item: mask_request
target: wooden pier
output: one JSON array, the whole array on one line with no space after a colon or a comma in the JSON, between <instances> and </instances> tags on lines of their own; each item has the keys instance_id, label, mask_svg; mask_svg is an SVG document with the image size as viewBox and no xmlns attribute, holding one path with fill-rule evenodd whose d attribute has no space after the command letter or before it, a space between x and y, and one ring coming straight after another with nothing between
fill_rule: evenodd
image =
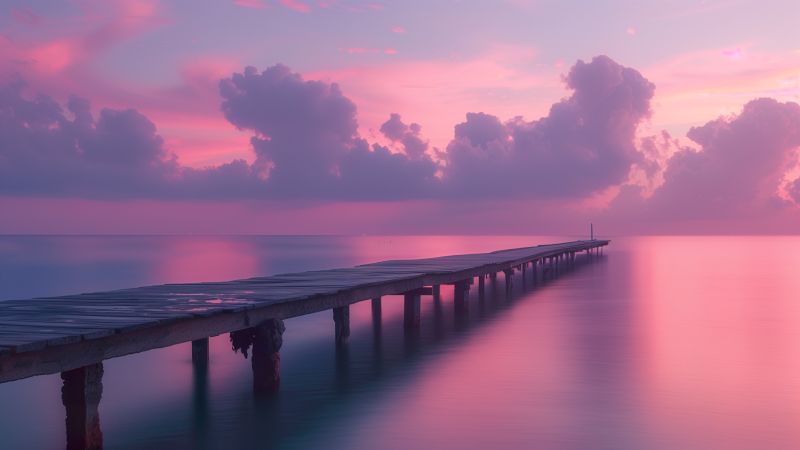
<instances>
[{"instance_id":1,"label":"wooden pier","mask_svg":"<svg viewBox=\"0 0 800 450\"><path fill-rule=\"evenodd\" d=\"M503 272L506 292L510 296L515 272L521 272L522 283L538 283L575 264L577 253L598 254L610 241L593 239L483 253L410 260L393 260L347 268L293 273L223 282L160 285L104 292L24 300L0 301L0 383L38 375L60 373L63 380L62 397L67 413L68 448L102 448L102 439L97 408L102 392L103 360L191 341L193 364L201 373L209 365L208 337L230 332L234 347L251 352L254 391L261 393L277 391L280 380L280 350L285 319L331 309L337 345L346 345L350 334L349 304L371 300L373 320L380 321L382 296L402 295L404 300L404 327L412 331L420 326L420 299L425 294L438 299L441 285L454 285L454 312L464 315L468 310L468 292L477 276L479 295L483 299L485 279L496 280L498 273Z\"/></svg>"}]
</instances>

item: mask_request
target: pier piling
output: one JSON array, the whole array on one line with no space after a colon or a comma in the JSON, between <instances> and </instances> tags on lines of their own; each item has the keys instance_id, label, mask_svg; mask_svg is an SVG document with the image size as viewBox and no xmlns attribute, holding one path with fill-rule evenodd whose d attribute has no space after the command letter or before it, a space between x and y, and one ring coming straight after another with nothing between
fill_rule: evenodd
<instances>
[{"instance_id":1,"label":"pier piling","mask_svg":"<svg viewBox=\"0 0 800 450\"><path fill-rule=\"evenodd\" d=\"M269 394L277 391L280 384L280 349L282 345L282 335L285 330L285 326L282 320L276 319L270 319L254 328L254 338L252 348L253 391L258 394Z\"/></svg>"},{"instance_id":2,"label":"pier piling","mask_svg":"<svg viewBox=\"0 0 800 450\"><path fill-rule=\"evenodd\" d=\"M407 329L415 329L419 328L421 320L421 314L420 310L421 296L418 291L404 293L404 327Z\"/></svg>"},{"instance_id":3,"label":"pier piling","mask_svg":"<svg viewBox=\"0 0 800 450\"><path fill-rule=\"evenodd\" d=\"M347 343L350 335L350 321L349 306L343 306L341 307L333 308L333 316L335 327L335 339L336 345L342 345Z\"/></svg>"},{"instance_id":4,"label":"pier piling","mask_svg":"<svg viewBox=\"0 0 800 450\"><path fill-rule=\"evenodd\" d=\"M103 449L103 437L101 429L98 409L103 390L102 379L104 370L102 363L97 363L60 373L63 381L62 392L62 402L66 410L66 416L67 450Z\"/></svg>"},{"instance_id":5,"label":"pier piling","mask_svg":"<svg viewBox=\"0 0 800 450\"><path fill-rule=\"evenodd\" d=\"M192 363L195 368L204 368L208 366L209 362L209 338L201 338L203 339L192 340Z\"/></svg>"},{"instance_id":6,"label":"pier piling","mask_svg":"<svg viewBox=\"0 0 800 450\"><path fill-rule=\"evenodd\" d=\"M382 296L402 294L404 298L403 324L407 330L418 330L421 325L421 295L433 295L433 328L442 326L441 284L453 284L456 324L468 324L469 286L478 278L479 313L483 312L487 277L495 299L498 288L497 273L505 274L505 299L512 298L514 269L521 270L524 291L529 263L533 286L555 277L561 270L568 271L576 266L578 252L585 252L580 263L598 260L608 240L592 240L533 246L479 254L456 255L415 260L387 261L348 268L290 274L220 283L149 286L126 290L37 299L4 301L0 307L14 314L14 331L0 335L0 383L38 375L62 373L62 401L66 410L67 449L90 449L103 448L98 409L103 389L103 360L191 341L197 403L205 406L209 360L209 337L228 332L234 351L252 352L253 389L256 394L277 392L280 382L280 352L285 319L332 309L337 354L346 360L348 339L350 335L350 304L371 299L374 339L381 345ZM97 318L85 313L103 304L110 324L107 328L97 328ZM133 295L143 297L141 315L128 306ZM206 302L209 296L225 298L224 303ZM50 322L56 326L45 334L40 331ZM420 334L407 332L407 337L414 341ZM65 319L76 328L62 326ZM117 311L115 304L126 306Z\"/></svg>"},{"instance_id":7,"label":"pier piling","mask_svg":"<svg viewBox=\"0 0 800 450\"><path fill-rule=\"evenodd\" d=\"M454 285L454 292L453 296L454 300L454 308L456 315L463 315L468 313L468 298L469 286L467 280L463 281L457 282Z\"/></svg>"}]
</instances>

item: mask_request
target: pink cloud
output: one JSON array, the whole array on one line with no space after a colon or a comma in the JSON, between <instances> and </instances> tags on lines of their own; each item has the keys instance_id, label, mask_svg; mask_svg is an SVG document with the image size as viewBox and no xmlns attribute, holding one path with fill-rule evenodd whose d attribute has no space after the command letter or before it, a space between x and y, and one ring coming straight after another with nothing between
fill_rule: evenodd
<instances>
[{"instance_id":1,"label":"pink cloud","mask_svg":"<svg viewBox=\"0 0 800 450\"><path fill-rule=\"evenodd\" d=\"M165 23L165 18L161 16L157 3L152 0L124 0L116 2L103 2L91 1L80 4L84 11L82 16L77 19L78 26L71 21L61 22L53 21L48 24L49 31L57 37L42 39L28 37L11 40L7 39L3 46L5 51L0 54L0 79L12 73L20 73L29 78L43 77L46 82L53 83L54 73L63 73L74 69L80 71L85 70L82 66L109 48L135 35Z\"/></svg>"},{"instance_id":2,"label":"pink cloud","mask_svg":"<svg viewBox=\"0 0 800 450\"><path fill-rule=\"evenodd\" d=\"M342 71L343 93L336 84L306 81L298 75L272 68L259 80L251 68L233 77L253 78L239 88L250 105L237 108L231 121L246 131L237 131L217 113L221 99L216 90L217 80L242 66L237 58L208 56L182 63L178 84L158 89L130 86L125 91L102 81L88 91L120 109L99 114L90 122L88 105L69 104L73 114L58 119L48 105L38 105L49 133L65 126L58 139L70 139L68 128L90 123L80 130L104 130L102 137L116 144L139 142L145 164L135 166L158 168L153 172L120 173L131 177L126 186L138 186L147 195L159 196L168 191L176 198L252 198L260 195L264 180L290 166L281 176L284 181L306 179L312 188L332 174L347 181L334 189L310 190L304 194L326 203L326 207L304 206L287 213L287 207L275 207L280 220L330 213L330 204L357 209L360 203L342 203L341 198L390 198L417 212L435 203L399 199L430 195L435 165L418 159L428 151L418 125L401 122L399 114L386 117L400 105L412 105L422 99L431 102L432 110L421 108L424 118L402 109L403 116L420 121L430 130L428 119L448 110L456 115L454 120L438 119L449 140L456 122L456 140L474 153L498 147L502 152L523 155L502 170L496 184L505 184L518 168L534 167L544 184L539 186L527 179L523 186L539 195L546 195L547 177L560 175L559 183L567 179L556 156L576 156L565 166L582 168L577 179L584 184L558 194L570 197L548 205L548 211L562 219L584 220L588 212L573 209L575 204L597 208L619 193L609 212L625 203L634 216L646 210L642 204L660 205L658 211L686 212L685 202L694 202L694 212L721 211L742 230L759 222L777 228L780 221L798 217L797 211L786 209L786 200L774 196L777 184L785 183L786 198L798 196L800 182L788 174L791 151L800 144L794 123L800 121L795 105L788 103L750 102L743 113L707 123L689 135L702 150L701 156L674 144L668 135L642 142L639 152L666 165L664 186L657 188L651 200L639 199L637 189L623 184L626 169L639 165L646 183L659 168L635 160L629 151L634 141L630 131L646 117L648 108L640 107L639 83L603 83L616 69L570 81L575 97L558 102L564 91L553 68L535 64L535 52L522 48L497 48L487 57L440 62L394 61L388 64L373 64ZM52 64L29 72L40 77L35 81L65 89L85 61L90 61L99 50L77 36L24 46L24 55L46 54L63 45L64 61L44 57ZM503 115L475 114L463 122L464 111L479 111L498 102L473 101L477 92L506 89L516 95L549 85L546 93L556 100L549 113L538 114L530 106L549 107L547 100L531 101L512 94L514 102L500 103ZM790 60L735 74L738 80L763 82L761 76L793 67ZM75 170L82 171L97 161L76 167L66 160L38 172L51 174L46 178L57 184ZM721 189L726 198L744 198L745 210L718 208L716 203L705 203ZM83 195L91 190L92 176L81 176L77 187L59 184L58 195ZM469 180L492 176L497 156L479 164L467 161L479 174L455 178ZM376 220L364 228L396 226L404 220L377 207ZM753 58L764 58L750 51L734 63L718 50L715 54L719 63L747 69ZM170 155L178 147L193 155L192 166L214 166L208 171L176 164ZM252 143L256 143L256 155L249 154L246 161L230 161L226 156ZM394 151L367 142L377 131L398 146ZM592 170L602 164L612 164L605 179L595 178ZM363 108L362 95L374 109L357 115L351 97ZM284 102L290 102L300 116L286 119ZM316 147L332 150L333 154L295 153ZM726 157L733 155L746 163L731 169ZM360 130L356 121L368 121L371 114L382 116ZM19 51L14 42L0 39L0 46ZM262 178L258 159L273 172ZM139 195L107 189L105 195ZM673 210L666 198L676 199L681 207ZM0 177L7 184L14 180L14 172ZM719 184L726 177L745 185ZM720 216L689 220L711 223ZM540 120L508 119L523 114ZM695 76L688 76L685 86L694 87ZM143 114L125 111L134 104ZM737 194L741 187L756 197ZM364 185L382 188L364 193ZM765 217L746 218L754 210ZM675 76L688 66L674 66ZM564 147L558 151L546 150L555 144ZM309 130L321 131L318 141ZM689 193L674 186L692 187ZM26 139L11 139L15 142L34 142ZM667 159L677 149L679 156ZM519 211L521 205L506 205Z\"/></svg>"},{"instance_id":3,"label":"pink cloud","mask_svg":"<svg viewBox=\"0 0 800 450\"><path fill-rule=\"evenodd\" d=\"M495 116L484 113L467 113L465 122L455 125L455 137L448 145L446 153L447 162L443 178L447 187L462 197L466 195L473 197L527 196L533 198L565 198L573 200L587 197L627 181L632 167L642 162L643 156L636 146L636 132L640 123L650 116L650 101L656 87L634 69L622 66L606 56L597 56L589 62L577 61L564 79L572 95L552 105L547 116L530 121L514 118L504 123Z\"/></svg>"},{"instance_id":4,"label":"pink cloud","mask_svg":"<svg viewBox=\"0 0 800 450\"><path fill-rule=\"evenodd\" d=\"M178 69L179 81L172 85L155 87L131 81L122 83L97 75L95 62L114 46L165 23L166 19L155 1L126 0L118 2L82 2L83 14L67 23L56 21L48 22L48 28L56 37L41 40L34 37L13 40L0 36L0 82L7 82L20 76L25 79L29 92L45 92L64 102L72 94L92 99L97 112L102 107L137 109L157 123L160 131L170 143L170 149L180 156L183 163L191 166L218 163L235 158L252 158L248 138L229 124L219 112L220 99L217 88L219 80L243 65L232 55L219 56L209 55L180 62Z\"/></svg>"},{"instance_id":5,"label":"pink cloud","mask_svg":"<svg viewBox=\"0 0 800 450\"><path fill-rule=\"evenodd\" d=\"M391 28L391 30L392 32L398 34L402 34L406 32L406 30L404 27L400 26L395 26Z\"/></svg>"},{"instance_id":6,"label":"pink cloud","mask_svg":"<svg viewBox=\"0 0 800 450\"><path fill-rule=\"evenodd\" d=\"M219 83L224 117L239 130L250 131L255 161L236 160L201 169L182 166L167 147L152 120L135 109L102 109L94 116L88 101L73 96L64 106L45 96L25 97L18 82L0 90L0 109L12 112L4 118L2 140L14 143L1 154L8 166L0 168L3 191L25 195L46 195L97 198L231 199L392 200L444 197L522 196L581 198L624 180L632 164L638 160L632 137L639 122L648 114L653 86L633 69L624 68L607 57L597 57L590 63L577 62L566 79L573 94L552 107L549 116L527 123L519 117L505 124L489 114L467 114L467 122L456 125L456 137L447 149L447 166L441 166L432 159L418 123L405 124L396 113L379 128L384 137L404 148L401 154L379 145L371 145L358 135L356 105L333 83L310 81L278 64L261 72L250 66ZM199 86L203 88L208 71L225 66L225 61L209 61L199 65ZM487 180L488 189L472 183L478 173ZM192 93L192 82L184 87Z\"/></svg>"},{"instance_id":7,"label":"pink cloud","mask_svg":"<svg viewBox=\"0 0 800 450\"><path fill-rule=\"evenodd\" d=\"M35 26L41 24L42 20L42 17L31 10L27 8L12 8L11 12L11 16L14 21L18 23L30 26Z\"/></svg>"},{"instance_id":8,"label":"pink cloud","mask_svg":"<svg viewBox=\"0 0 800 450\"><path fill-rule=\"evenodd\" d=\"M86 56L86 49L74 40L64 39L47 42L30 48L27 50L27 58L36 70L47 76L54 75L73 65Z\"/></svg>"},{"instance_id":9,"label":"pink cloud","mask_svg":"<svg viewBox=\"0 0 800 450\"><path fill-rule=\"evenodd\" d=\"M369 144L357 134L356 105L344 95L337 84L307 80L284 66L277 65L260 72L253 67L246 67L243 73L236 73L220 82L220 92L223 98L222 110L226 118L239 129L253 131L252 146L257 156L251 170L264 177L265 182L256 195L271 198L314 199L387 199L425 198L435 194L438 186L435 178L436 164L418 148L406 155L394 154L384 147Z\"/></svg>"},{"instance_id":10,"label":"pink cloud","mask_svg":"<svg viewBox=\"0 0 800 450\"><path fill-rule=\"evenodd\" d=\"M656 107L652 122L656 130L666 128L674 135L682 135L692 125L712 117L736 113L749 100L760 97L770 97L782 101L800 101L800 52L776 54L759 51L751 45L740 45L734 47L711 49L682 54L647 68L643 71L658 87L654 101Z\"/></svg>"},{"instance_id":11,"label":"pink cloud","mask_svg":"<svg viewBox=\"0 0 800 450\"><path fill-rule=\"evenodd\" d=\"M663 182L648 199L643 200L634 189L625 189L609 211L610 216L616 214L625 217L647 217L649 222L673 224L680 223L686 226L716 223L735 223L742 229L764 227L776 227L782 218L797 217L800 209L788 199L794 194L795 185L786 185L787 175L796 170L798 161L796 152L800 147L800 105L792 102L781 103L773 99L762 98L748 102L738 114L713 120L690 130L688 136L698 146L697 150L684 148L675 153L666 161ZM725 232L733 232L727 226Z\"/></svg>"},{"instance_id":12,"label":"pink cloud","mask_svg":"<svg viewBox=\"0 0 800 450\"><path fill-rule=\"evenodd\" d=\"M233 3L238 6L246 8L259 9L263 9L268 6L261 0L234 0Z\"/></svg>"},{"instance_id":13,"label":"pink cloud","mask_svg":"<svg viewBox=\"0 0 800 450\"><path fill-rule=\"evenodd\" d=\"M342 50L351 55L377 54L394 55L398 53L397 49L391 48L378 48L356 47L350 47Z\"/></svg>"},{"instance_id":14,"label":"pink cloud","mask_svg":"<svg viewBox=\"0 0 800 450\"><path fill-rule=\"evenodd\" d=\"M308 13L311 11L311 7L299 0L280 0L280 3L285 7L297 12L304 13Z\"/></svg>"},{"instance_id":15,"label":"pink cloud","mask_svg":"<svg viewBox=\"0 0 800 450\"><path fill-rule=\"evenodd\" d=\"M739 60L745 57L745 55L744 51L740 48L734 48L736 49L724 50L722 53L724 56L730 59L735 60Z\"/></svg>"},{"instance_id":16,"label":"pink cloud","mask_svg":"<svg viewBox=\"0 0 800 450\"><path fill-rule=\"evenodd\" d=\"M482 53L465 58L456 57L440 60L417 60L387 58L380 61L370 61L340 69L315 71L307 74L310 78L337 82L359 106L360 133L380 141L381 137L377 131L389 113L397 112L424 125L432 146L444 148L452 137L453 124L463 121L465 111L489 110L505 119L519 115L534 117L546 114L548 106L564 95L566 91L558 78L563 67L541 66L536 64L536 52L528 47L496 46Z\"/></svg>"}]
</instances>

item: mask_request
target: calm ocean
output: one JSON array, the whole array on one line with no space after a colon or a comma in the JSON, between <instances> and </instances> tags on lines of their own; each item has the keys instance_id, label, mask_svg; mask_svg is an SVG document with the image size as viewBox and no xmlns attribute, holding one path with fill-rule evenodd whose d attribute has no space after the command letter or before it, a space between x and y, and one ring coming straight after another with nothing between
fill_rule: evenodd
<instances>
[{"instance_id":1,"label":"calm ocean","mask_svg":"<svg viewBox=\"0 0 800 450\"><path fill-rule=\"evenodd\" d=\"M473 288L467 320L454 319L451 288L443 287L440 305L423 296L421 333L409 338L402 330L402 297L385 297L381 326L373 326L369 301L351 306L352 335L346 350L335 349L331 311L287 320L282 355L282 382L279 394L266 400L252 396L250 362L231 350L227 334L211 339L211 364L207 381L194 380L189 343L106 361L100 413L106 448L111 449L476 449L715 449L790 450L800 446L800 237L613 237L602 259L525 293L518 281L513 300L490 294L481 306ZM436 236L301 237L247 236L0 236L0 300L114 289L170 282L211 281L352 265L382 260L487 251L578 238L574 237ZM0 384L0 449L63 449L65 428L58 374Z\"/></svg>"}]
</instances>

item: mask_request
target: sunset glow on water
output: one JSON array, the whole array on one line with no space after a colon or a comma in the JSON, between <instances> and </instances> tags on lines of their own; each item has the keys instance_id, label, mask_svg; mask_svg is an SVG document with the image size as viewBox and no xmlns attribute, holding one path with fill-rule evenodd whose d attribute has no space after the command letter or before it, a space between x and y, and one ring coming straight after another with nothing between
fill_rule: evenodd
<instances>
[{"instance_id":1,"label":"sunset glow on water","mask_svg":"<svg viewBox=\"0 0 800 450\"><path fill-rule=\"evenodd\" d=\"M485 450L800 450L800 0L0 0L0 450L200 449Z\"/></svg>"},{"instance_id":2,"label":"sunset glow on water","mask_svg":"<svg viewBox=\"0 0 800 450\"><path fill-rule=\"evenodd\" d=\"M106 361L100 413L107 448L401 448L471 448L504 447L667 449L681 448L790 449L800 445L800 353L793 344L800 336L800 280L790 273L800 262L800 240L795 237L749 237L615 237L602 259L523 294L519 279L512 302L490 289L483 307L472 289L468 320L457 320L453 312L452 291L445 286L440 306L423 296L421 330L416 338L403 334L401 297L385 297L379 334L374 327L368 300L351 307L352 335L345 351L335 349L330 310L285 321L281 392L271 400L252 397L250 361L231 351L227 335L211 338L211 362L207 385L197 385L193 375L188 343ZM1 237L2 299L116 288L155 283L234 278L351 265L393 258L407 258L498 249L558 240L564 237L223 237L164 237ZM64 437L64 414L57 374L0 385L0 434L9 449L62 448ZM49 283L33 282L46 272Z\"/></svg>"}]
</instances>

